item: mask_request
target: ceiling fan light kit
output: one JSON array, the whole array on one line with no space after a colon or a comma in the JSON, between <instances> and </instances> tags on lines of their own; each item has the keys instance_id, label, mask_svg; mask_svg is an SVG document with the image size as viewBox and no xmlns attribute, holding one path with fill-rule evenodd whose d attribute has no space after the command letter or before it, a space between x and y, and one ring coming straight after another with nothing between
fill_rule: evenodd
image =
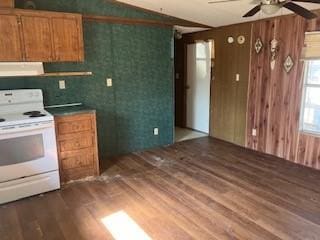
<instances>
[{"instance_id":1,"label":"ceiling fan light kit","mask_svg":"<svg viewBox=\"0 0 320 240\"><path fill-rule=\"evenodd\" d=\"M281 6L277 4L266 4L261 5L261 11L266 14L269 15L275 14L276 13L280 10Z\"/></svg>"},{"instance_id":2,"label":"ceiling fan light kit","mask_svg":"<svg viewBox=\"0 0 320 240\"><path fill-rule=\"evenodd\" d=\"M283 7L307 19L311 19L319 17L318 16L312 12L300 6L293 2L303 2L316 3L320 3L320 0L287 0L283 1L277 0L261 0L260 4L251 9L250 11L246 13L243 17L251 17L253 16L261 10L264 14L271 15L276 13Z\"/></svg>"},{"instance_id":3,"label":"ceiling fan light kit","mask_svg":"<svg viewBox=\"0 0 320 240\"><path fill-rule=\"evenodd\" d=\"M307 19L311 19L319 17L316 14L301 6L295 3L295 2L320 4L320 0L254 0L254 4L257 1L257 5L245 14L243 17L251 17L258 13L260 10L267 15L272 15L278 12L283 7ZM239 1L241 0L216 0L214 1L209 1L208 3L210 4L228 2Z\"/></svg>"}]
</instances>

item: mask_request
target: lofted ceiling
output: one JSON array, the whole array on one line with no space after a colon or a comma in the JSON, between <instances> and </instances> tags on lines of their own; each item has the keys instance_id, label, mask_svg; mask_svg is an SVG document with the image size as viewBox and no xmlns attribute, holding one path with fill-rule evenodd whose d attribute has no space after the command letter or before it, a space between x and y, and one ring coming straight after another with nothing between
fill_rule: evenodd
<instances>
[{"instance_id":1,"label":"lofted ceiling","mask_svg":"<svg viewBox=\"0 0 320 240\"><path fill-rule=\"evenodd\" d=\"M179 18L203 24L213 27L223 26L238 23L276 16L288 14L292 13L292 12L283 8L276 14L272 15L264 15L261 11L253 17L245 18L241 17L256 5L252 3L252 0L243 0L219 3L212 4L208 4L208 0L118 0L121 2L165 14ZM300 5L311 10L320 8L320 4L298 3Z\"/></svg>"}]
</instances>

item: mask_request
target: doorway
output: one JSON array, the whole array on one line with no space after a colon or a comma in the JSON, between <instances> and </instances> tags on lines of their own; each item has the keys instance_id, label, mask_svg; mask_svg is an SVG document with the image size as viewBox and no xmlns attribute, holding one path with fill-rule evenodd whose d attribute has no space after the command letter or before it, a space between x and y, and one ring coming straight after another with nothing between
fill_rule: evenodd
<instances>
[{"instance_id":1,"label":"doorway","mask_svg":"<svg viewBox=\"0 0 320 240\"><path fill-rule=\"evenodd\" d=\"M213 57L214 41L202 41L197 43L187 44L183 43L184 52L181 51L181 43L180 46L180 51L175 52L177 53L175 63L175 72L176 80L175 82L176 94L175 98L176 102L175 106L176 108L176 121L175 140L180 141L207 136L209 135L210 117L210 94L213 66ZM179 46L175 47L179 50Z\"/></svg>"}]
</instances>

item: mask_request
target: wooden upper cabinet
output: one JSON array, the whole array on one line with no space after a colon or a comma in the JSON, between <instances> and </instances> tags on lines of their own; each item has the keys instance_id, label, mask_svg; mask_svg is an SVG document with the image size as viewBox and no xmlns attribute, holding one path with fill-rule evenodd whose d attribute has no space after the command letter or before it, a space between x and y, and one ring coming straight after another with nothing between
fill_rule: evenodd
<instances>
[{"instance_id":1,"label":"wooden upper cabinet","mask_svg":"<svg viewBox=\"0 0 320 240\"><path fill-rule=\"evenodd\" d=\"M14 0L0 0L0 8L14 8L15 2Z\"/></svg>"},{"instance_id":2,"label":"wooden upper cabinet","mask_svg":"<svg viewBox=\"0 0 320 240\"><path fill-rule=\"evenodd\" d=\"M23 59L20 34L19 29L19 21L17 16L15 15L10 15L0 14L0 61L22 61Z\"/></svg>"},{"instance_id":3,"label":"wooden upper cabinet","mask_svg":"<svg viewBox=\"0 0 320 240\"><path fill-rule=\"evenodd\" d=\"M0 9L0 62L9 61L23 61L56 62L62 62L71 61L75 62L84 61L83 37L82 24L82 16L79 14L74 14L42 11L13 9Z\"/></svg>"},{"instance_id":4,"label":"wooden upper cabinet","mask_svg":"<svg viewBox=\"0 0 320 240\"><path fill-rule=\"evenodd\" d=\"M58 18L52 17L52 21L53 43L56 60L61 61L71 61L75 59L79 61L84 61L83 45L83 41L82 37L78 37L83 35L82 32L82 21L81 17L67 18L66 17L62 18Z\"/></svg>"},{"instance_id":5,"label":"wooden upper cabinet","mask_svg":"<svg viewBox=\"0 0 320 240\"><path fill-rule=\"evenodd\" d=\"M21 21L23 38L24 42L24 56L26 61L35 61L48 62L53 61L52 40L52 36L50 26L50 18L46 17L30 16L21 16Z\"/></svg>"}]
</instances>

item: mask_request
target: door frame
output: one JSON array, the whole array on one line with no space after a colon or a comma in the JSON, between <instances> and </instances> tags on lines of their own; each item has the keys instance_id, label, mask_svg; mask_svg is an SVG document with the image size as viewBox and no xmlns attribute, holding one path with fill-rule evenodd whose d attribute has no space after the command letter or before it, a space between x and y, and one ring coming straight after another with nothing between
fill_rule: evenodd
<instances>
[{"instance_id":1,"label":"door frame","mask_svg":"<svg viewBox=\"0 0 320 240\"><path fill-rule=\"evenodd\" d=\"M188 58L187 50L188 44L194 44L198 42L204 42L213 41L212 47L214 52L214 41L213 37L212 39L190 41L188 41L184 39L183 44L183 55L184 53L183 60L183 80L182 78L183 84L182 83L183 89L182 93L183 103L183 108L181 111L183 115L182 118L182 125L181 127L200 132L199 131L194 129L191 129L186 126L187 110L187 93L186 95L187 87L187 76L188 78L187 69L187 56ZM213 110L212 108L213 104L212 103L213 99L212 99L214 80L214 70L213 72L214 66L214 58L211 58L211 69L210 86L209 99L210 97L209 106L209 136L213 136L212 129L213 131L212 124L212 114Z\"/></svg>"}]
</instances>

